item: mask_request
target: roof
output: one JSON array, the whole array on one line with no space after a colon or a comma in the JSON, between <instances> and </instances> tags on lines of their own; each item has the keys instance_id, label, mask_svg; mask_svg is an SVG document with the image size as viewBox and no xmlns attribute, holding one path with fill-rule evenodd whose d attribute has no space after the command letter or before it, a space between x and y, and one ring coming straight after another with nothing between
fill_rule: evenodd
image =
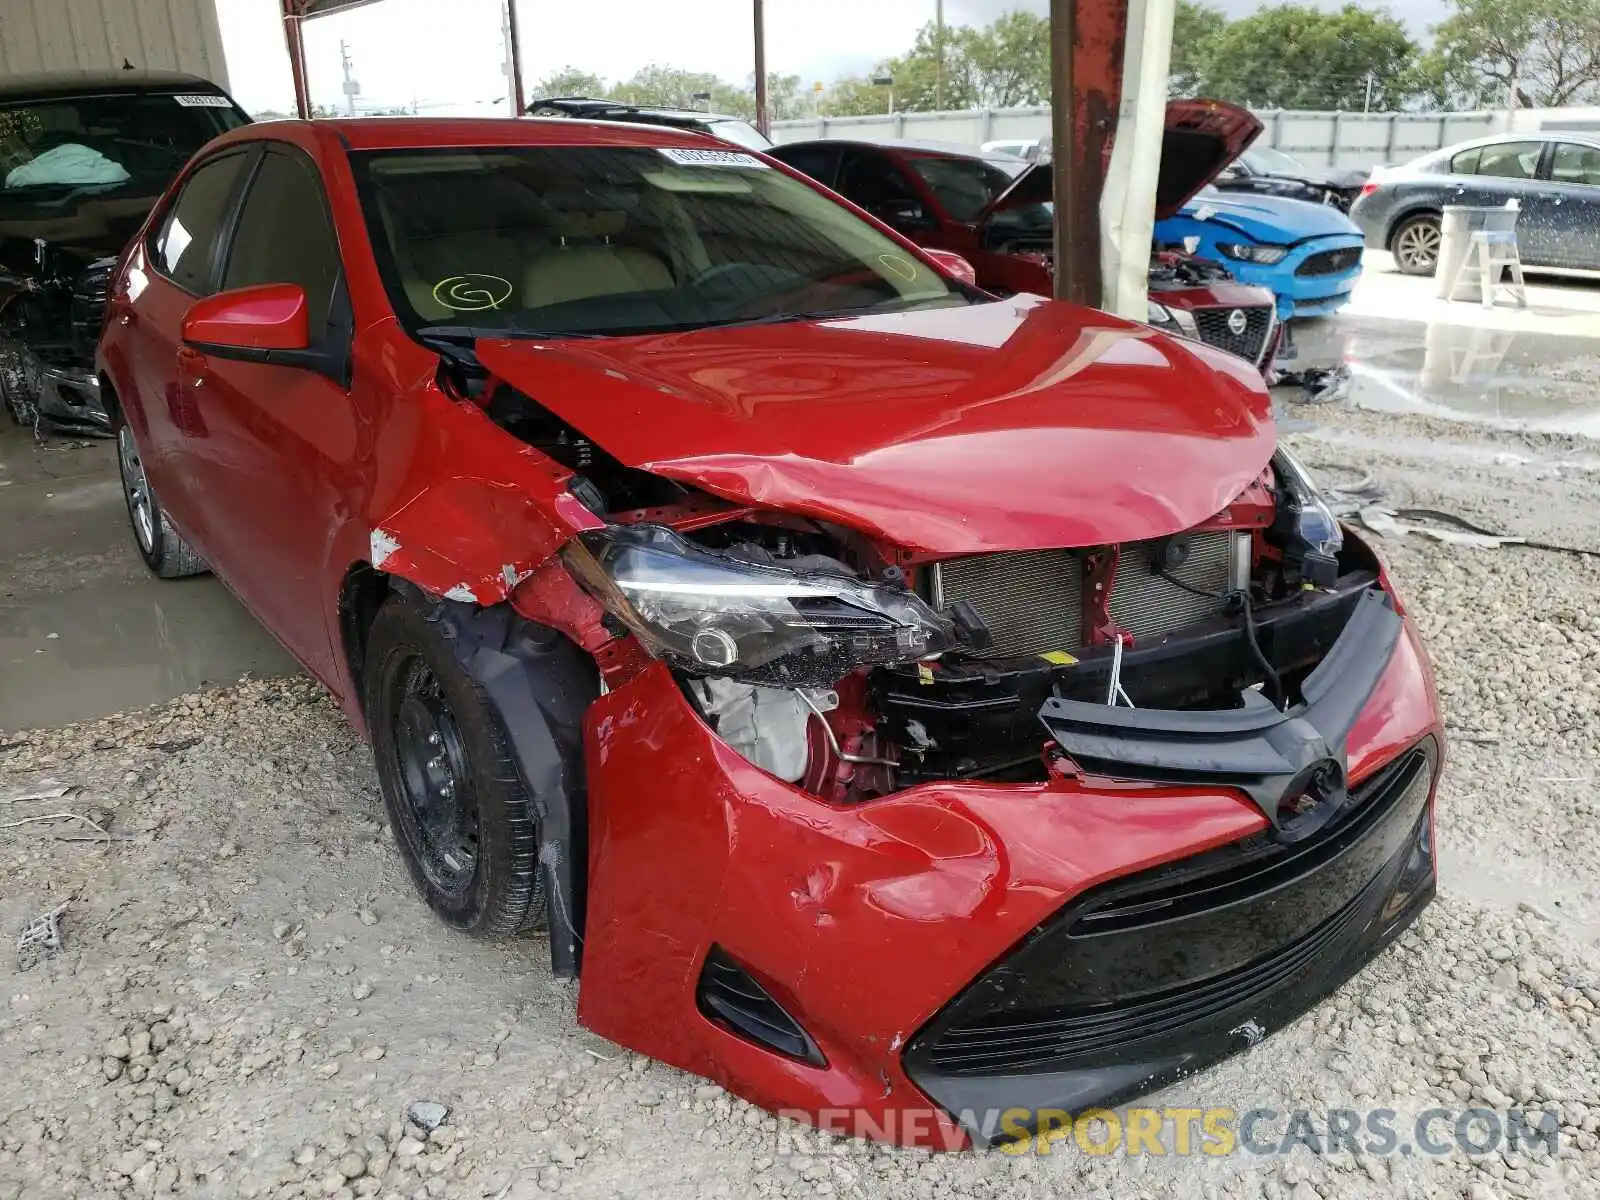
<instances>
[{"instance_id":1,"label":"roof","mask_svg":"<svg viewBox=\"0 0 1600 1200\"><path fill-rule=\"evenodd\" d=\"M585 97L546 97L531 101L526 108L531 113L542 107L562 108L582 111L585 115L600 119L606 113L637 113L667 120L708 123L719 121L744 121L748 123L746 118L733 115L696 110L686 110L660 106L635 104L624 101Z\"/></svg>"},{"instance_id":2,"label":"roof","mask_svg":"<svg viewBox=\"0 0 1600 1200\"><path fill-rule=\"evenodd\" d=\"M269 139L287 130L322 131L337 137L351 151L402 149L538 146L614 146L656 148L702 148L715 143L704 133L651 124L594 121L569 118L485 118L368 117L364 118L264 122L241 128L223 136L229 142Z\"/></svg>"},{"instance_id":3,"label":"roof","mask_svg":"<svg viewBox=\"0 0 1600 1200\"><path fill-rule=\"evenodd\" d=\"M0 102L86 95L121 94L132 92L177 90L227 95L218 84L198 76L184 73L133 69L128 70L69 71L0 76Z\"/></svg>"},{"instance_id":4,"label":"roof","mask_svg":"<svg viewBox=\"0 0 1600 1200\"><path fill-rule=\"evenodd\" d=\"M909 139L830 137L781 143L771 151L780 157L783 150L800 146L842 146L855 145L923 154L1001 162L1012 165L1022 160L1018 156L995 152L983 152L968 145Z\"/></svg>"}]
</instances>

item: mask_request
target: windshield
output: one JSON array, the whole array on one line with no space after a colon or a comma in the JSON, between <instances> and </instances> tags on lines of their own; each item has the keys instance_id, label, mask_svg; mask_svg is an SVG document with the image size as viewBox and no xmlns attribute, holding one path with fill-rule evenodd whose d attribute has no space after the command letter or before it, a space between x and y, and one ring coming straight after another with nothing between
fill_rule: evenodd
<instances>
[{"instance_id":1,"label":"windshield","mask_svg":"<svg viewBox=\"0 0 1600 1200\"><path fill-rule=\"evenodd\" d=\"M1257 147L1243 153L1240 157L1253 172L1260 174L1270 174L1284 172L1297 172L1305 170L1303 164L1292 156L1281 151L1267 147Z\"/></svg>"},{"instance_id":2,"label":"windshield","mask_svg":"<svg viewBox=\"0 0 1600 1200\"><path fill-rule=\"evenodd\" d=\"M912 167L933 192L940 205L951 218L957 221L968 222L975 220L1027 165L1022 161L1002 164L992 161L967 157L914 156L909 159Z\"/></svg>"},{"instance_id":3,"label":"windshield","mask_svg":"<svg viewBox=\"0 0 1600 1200\"><path fill-rule=\"evenodd\" d=\"M0 191L7 197L41 198L82 189L152 198L160 194L199 148L216 136L247 121L224 95L143 94L72 97L0 106Z\"/></svg>"},{"instance_id":4,"label":"windshield","mask_svg":"<svg viewBox=\"0 0 1600 1200\"><path fill-rule=\"evenodd\" d=\"M618 335L817 316L849 315L929 305L969 303L941 274L819 192L744 151L560 146L370 152L351 155L376 256L397 315L414 330L430 324L551 335Z\"/></svg>"},{"instance_id":5,"label":"windshield","mask_svg":"<svg viewBox=\"0 0 1600 1200\"><path fill-rule=\"evenodd\" d=\"M758 131L755 127L741 120L716 120L709 123L709 132L722 139L752 149L764 151L772 148L772 142Z\"/></svg>"}]
</instances>

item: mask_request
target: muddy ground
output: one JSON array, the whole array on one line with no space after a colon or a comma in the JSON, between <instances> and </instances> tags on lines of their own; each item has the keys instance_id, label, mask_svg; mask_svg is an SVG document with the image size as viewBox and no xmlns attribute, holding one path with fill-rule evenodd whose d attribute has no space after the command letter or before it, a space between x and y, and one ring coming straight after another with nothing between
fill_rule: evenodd
<instances>
[{"instance_id":1,"label":"muddy ground","mask_svg":"<svg viewBox=\"0 0 1600 1200\"><path fill-rule=\"evenodd\" d=\"M1334 997L1250 1051L1155 1098L1160 1104L1308 1111L1394 1109L1402 1136L1425 1109L1536 1109L1559 1123L1559 1150L1372 1154L1088 1155L1067 1141L1048 1153L933 1155L809 1137L700 1080L637 1057L576 1027L574 987L551 980L541 939L486 945L446 931L413 894L386 830L369 758L328 700L304 679L264 679L80 726L0 734L0 1197L523 1197L549 1192L587 1196L1037 1197L1091 1193L1267 1197L1600 1195L1600 810L1595 783L1600 751L1600 558L1521 548L1474 549L1408 538L1380 544L1431 642L1452 737L1440 802L1441 896L1410 933ZM1390 503L1449 509L1485 525L1580 548L1600 549L1600 447L1579 440L1481 431L1420 419L1302 406L1291 412L1318 425L1289 439L1330 483L1369 473ZM15 954L11 940L30 918L60 907L61 949ZM57 799L4 800L50 779L73 790ZM1285 1133L1285 1117L1260 1125L1259 1145Z\"/></svg>"}]
</instances>

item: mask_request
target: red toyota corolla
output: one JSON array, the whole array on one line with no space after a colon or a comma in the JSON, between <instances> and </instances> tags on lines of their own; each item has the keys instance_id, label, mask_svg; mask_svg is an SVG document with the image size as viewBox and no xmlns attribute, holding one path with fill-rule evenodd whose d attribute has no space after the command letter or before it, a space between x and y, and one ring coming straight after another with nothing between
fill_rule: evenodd
<instances>
[{"instance_id":1,"label":"red toyota corolla","mask_svg":"<svg viewBox=\"0 0 1600 1200\"><path fill-rule=\"evenodd\" d=\"M887 1140L951 1147L988 1142L1150 1089L1261 1038L1347 978L1412 920L1433 895L1432 794L1441 759L1436 696L1416 634L1372 552L1335 522L1305 473L1275 443L1266 392L1247 362L1101 313L1030 296L997 300L960 282L910 243L772 161L686 132L578 121L373 121L251 125L209 144L174 186L117 268L99 360L140 554L163 577L212 569L334 694L371 742L397 844L426 902L450 925L496 936L547 923L555 971L581 977L578 1018L592 1030L772 1107Z\"/></svg>"}]
</instances>

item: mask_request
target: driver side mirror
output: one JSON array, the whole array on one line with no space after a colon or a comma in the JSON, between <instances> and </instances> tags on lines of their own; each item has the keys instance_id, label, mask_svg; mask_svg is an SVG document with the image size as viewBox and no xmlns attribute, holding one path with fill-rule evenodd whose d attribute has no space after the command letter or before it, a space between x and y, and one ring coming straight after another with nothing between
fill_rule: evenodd
<instances>
[{"instance_id":1,"label":"driver side mirror","mask_svg":"<svg viewBox=\"0 0 1600 1200\"><path fill-rule=\"evenodd\" d=\"M351 362L348 341L330 347L313 345L307 296L303 288L297 284L275 283L229 290L201 299L191 306L182 321L181 338L188 347L215 358L312 370L348 387Z\"/></svg>"},{"instance_id":2,"label":"driver side mirror","mask_svg":"<svg viewBox=\"0 0 1600 1200\"><path fill-rule=\"evenodd\" d=\"M1223 168L1216 177L1216 182L1221 183L1242 181L1246 176L1243 169L1235 163Z\"/></svg>"},{"instance_id":3,"label":"driver side mirror","mask_svg":"<svg viewBox=\"0 0 1600 1200\"><path fill-rule=\"evenodd\" d=\"M952 251L924 248L923 253L942 269L944 273L969 286L977 287L976 273L972 264L962 256Z\"/></svg>"},{"instance_id":4,"label":"driver side mirror","mask_svg":"<svg viewBox=\"0 0 1600 1200\"><path fill-rule=\"evenodd\" d=\"M182 340L192 348L222 358L262 362L276 361L273 353L310 351L310 335L307 296L301 287L294 284L269 284L221 292L195 302L182 321Z\"/></svg>"}]
</instances>

